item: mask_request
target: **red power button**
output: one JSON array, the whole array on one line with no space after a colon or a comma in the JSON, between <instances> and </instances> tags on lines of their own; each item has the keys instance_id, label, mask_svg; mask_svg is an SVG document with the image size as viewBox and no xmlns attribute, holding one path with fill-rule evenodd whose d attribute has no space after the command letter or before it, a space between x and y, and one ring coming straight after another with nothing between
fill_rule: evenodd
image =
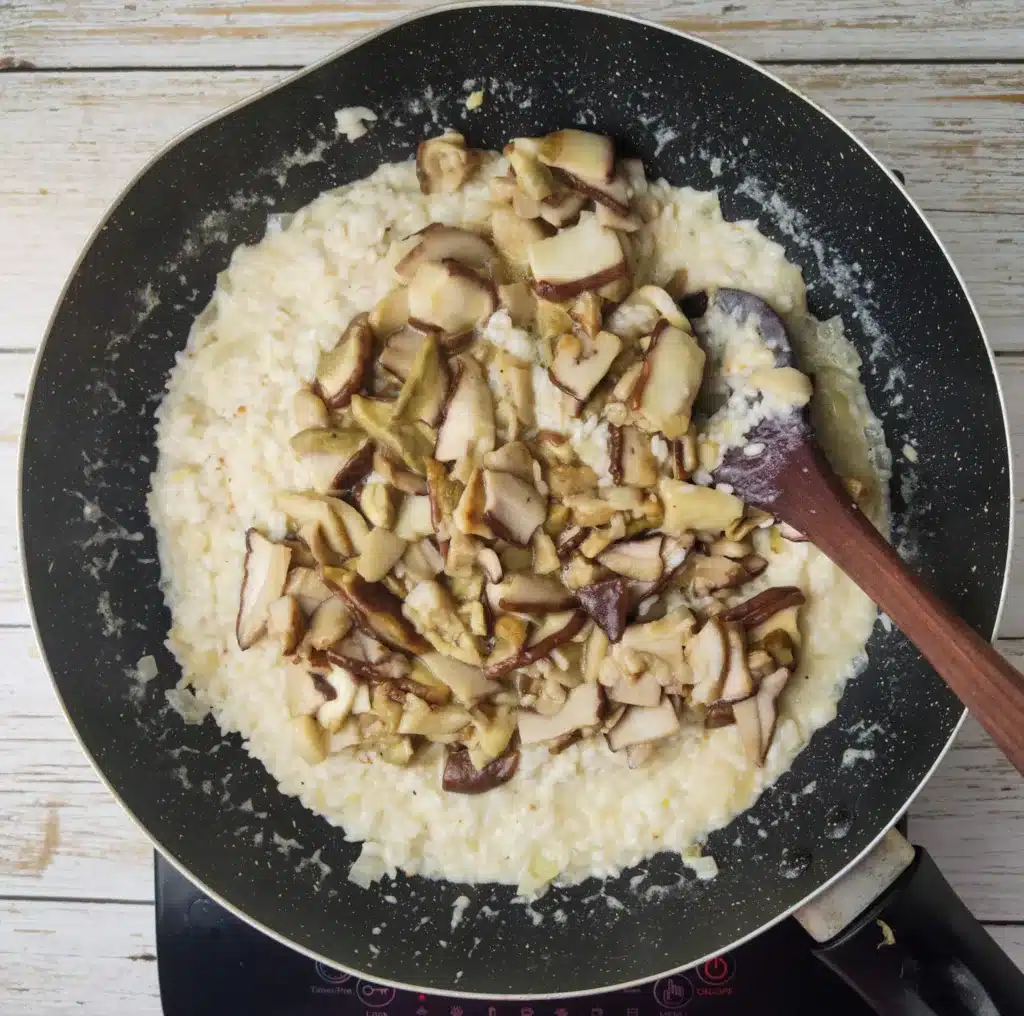
<instances>
[{"instance_id":1,"label":"red power button","mask_svg":"<svg viewBox=\"0 0 1024 1016\"><path fill-rule=\"evenodd\" d=\"M735 970L733 962L727 956L718 956L707 961L697 969L698 975L702 981L710 985L722 985L733 977Z\"/></svg>"}]
</instances>

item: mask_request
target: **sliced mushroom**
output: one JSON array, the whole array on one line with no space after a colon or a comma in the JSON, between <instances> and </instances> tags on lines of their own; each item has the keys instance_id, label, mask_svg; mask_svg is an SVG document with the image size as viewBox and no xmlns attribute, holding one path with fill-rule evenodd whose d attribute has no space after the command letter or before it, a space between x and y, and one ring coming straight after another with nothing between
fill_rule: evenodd
<instances>
[{"instance_id":1,"label":"sliced mushroom","mask_svg":"<svg viewBox=\"0 0 1024 1016\"><path fill-rule=\"evenodd\" d=\"M379 365L404 382L409 375L420 349L428 335L436 332L425 331L411 324L407 324L389 336L378 359Z\"/></svg>"},{"instance_id":2,"label":"sliced mushroom","mask_svg":"<svg viewBox=\"0 0 1024 1016\"><path fill-rule=\"evenodd\" d=\"M625 713L622 718L606 735L608 746L613 751L619 751L632 745L657 741L676 733L679 728L679 720L669 698L664 698L659 705L653 707L631 706Z\"/></svg>"},{"instance_id":3,"label":"sliced mushroom","mask_svg":"<svg viewBox=\"0 0 1024 1016\"><path fill-rule=\"evenodd\" d=\"M333 697L329 697L318 710L317 719L320 725L329 732L338 730L350 713L358 691L358 684L348 671L340 667L332 666L325 679L327 683L335 693Z\"/></svg>"},{"instance_id":4,"label":"sliced mushroom","mask_svg":"<svg viewBox=\"0 0 1024 1016\"><path fill-rule=\"evenodd\" d=\"M576 226L561 230L557 235L531 244L529 248L529 260L538 294L547 299L556 301L567 300L586 290L596 290L627 275L628 265L620 242L616 233L601 226L594 217L582 218Z\"/></svg>"},{"instance_id":5,"label":"sliced mushroom","mask_svg":"<svg viewBox=\"0 0 1024 1016\"><path fill-rule=\"evenodd\" d=\"M310 615L324 602L333 596L332 591L323 583L315 569L308 567L295 567L290 570L284 590L287 595L294 596L305 614Z\"/></svg>"},{"instance_id":6,"label":"sliced mushroom","mask_svg":"<svg viewBox=\"0 0 1024 1016\"><path fill-rule=\"evenodd\" d=\"M563 129L541 138L517 139L514 143L517 147L533 155L545 164L586 180L598 182L612 180L615 173L615 162L614 145L609 137L575 129Z\"/></svg>"},{"instance_id":7,"label":"sliced mushroom","mask_svg":"<svg viewBox=\"0 0 1024 1016\"><path fill-rule=\"evenodd\" d=\"M728 659L728 645L724 627L717 618L711 617L695 637L688 642L685 648L685 656L693 674L694 684L689 701L695 704L709 705L719 699L724 678Z\"/></svg>"},{"instance_id":8,"label":"sliced mushroom","mask_svg":"<svg viewBox=\"0 0 1024 1016\"><path fill-rule=\"evenodd\" d=\"M429 649L428 644L402 615L402 601L382 584L368 582L359 575L338 569L324 568L321 573L325 583L342 594L346 602L353 610L360 626L387 644L414 654L421 654Z\"/></svg>"},{"instance_id":9,"label":"sliced mushroom","mask_svg":"<svg viewBox=\"0 0 1024 1016\"><path fill-rule=\"evenodd\" d=\"M782 538L790 542L800 543L807 542L807 537L802 533L787 523L780 521L775 524Z\"/></svg>"},{"instance_id":10,"label":"sliced mushroom","mask_svg":"<svg viewBox=\"0 0 1024 1016\"><path fill-rule=\"evenodd\" d=\"M625 632L629 606L628 586L624 578L613 577L592 584L579 587L576 591L576 595L581 605L610 642L617 643Z\"/></svg>"},{"instance_id":11,"label":"sliced mushroom","mask_svg":"<svg viewBox=\"0 0 1024 1016\"><path fill-rule=\"evenodd\" d=\"M627 233L636 232L643 226L643 219L635 212L631 211L625 214L612 206L612 201L617 201L620 195L624 194L625 188L614 188L610 184L608 190L601 192L602 196L598 198L594 189L594 194L596 203L595 210L597 221L604 227Z\"/></svg>"},{"instance_id":12,"label":"sliced mushroom","mask_svg":"<svg viewBox=\"0 0 1024 1016\"><path fill-rule=\"evenodd\" d=\"M580 193L567 189L563 189L543 199L540 203L540 218L558 229L569 225L576 220L586 203L586 198Z\"/></svg>"},{"instance_id":13,"label":"sliced mushroom","mask_svg":"<svg viewBox=\"0 0 1024 1016\"><path fill-rule=\"evenodd\" d=\"M277 507L300 528L309 525L315 525L320 527L330 549L342 558L350 556L354 549L353 543L336 507L343 503L337 499L311 492L287 492L278 496Z\"/></svg>"},{"instance_id":14,"label":"sliced mushroom","mask_svg":"<svg viewBox=\"0 0 1024 1016\"><path fill-rule=\"evenodd\" d=\"M333 349L321 354L316 371L316 381L319 395L330 409L343 408L362 386L366 371L371 359L373 346L373 334L366 314L361 314L352 320Z\"/></svg>"},{"instance_id":15,"label":"sliced mushroom","mask_svg":"<svg viewBox=\"0 0 1024 1016\"><path fill-rule=\"evenodd\" d=\"M449 592L437 582L420 582L409 591L401 605L402 613L414 623L416 627L435 649L444 654L471 665L479 665L482 661L481 652L475 638L468 628Z\"/></svg>"},{"instance_id":16,"label":"sliced mushroom","mask_svg":"<svg viewBox=\"0 0 1024 1016\"><path fill-rule=\"evenodd\" d=\"M317 650L325 650L345 638L351 630L353 623L351 612L342 600L333 596L319 605L311 615L308 632L308 639L312 647Z\"/></svg>"},{"instance_id":17,"label":"sliced mushroom","mask_svg":"<svg viewBox=\"0 0 1024 1016\"><path fill-rule=\"evenodd\" d=\"M754 681L749 669L743 631L742 627L734 622L724 624L728 649L728 661L722 686L719 696L719 701L733 703L747 698L754 693Z\"/></svg>"},{"instance_id":18,"label":"sliced mushroom","mask_svg":"<svg viewBox=\"0 0 1024 1016\"><path fill-rule=\"evenodd\" d=\"M430 457L434 449L435 440L430 436L429 428L422 428L415 422L407 422L396 418L393 403L356 395L351 400L352 415L358 425L364 429L371 439L417 473L424 473L425 460Z\"/></svg>"},{"instance_id":19,"label":"sliced mushroom","mask_svg":"<svg viewBox=\"0 0 1024 1016\"><path fill-rule=\"evenodd\" d=\"M368 473L372 464L372 449L365 434L358 430L331 430L317 428L300 431L290 439L290 446L299 458L309 466L314 488L320 491L341 490Z\"/></svg>"},{"instance_id":20,"label":"sliced mushroom","mask_svg":"<svg viewBox=\"0 0 1024 1016\"><path fill-rule=\"evenodd\" d=\"M416 155L416 172L421 191L425 194L454 192L460 189L475 173L480 163L480 152L466 147L465 139L460 133L450 132L437 138L427 139L419 144Z\"/></svg>"},{"instance_id":21,"label":"sliced mushroom","mask_svg":"<svg viewBox=\"0 0 1024 1016\"><path fill-rule=\"evenodd\" d=\"M452 517L453 526L461 533L489 539L494 538L494 533L484 517L485 494L482 469L474 469L469 477Z\"/></svg>"},{"instance_id":22,"label":"sliced mushroom","mask_svg":"<svg viewBox=\"0 0 1024 1016\"><path fill-rule=\"evenodd\" d=\"M561 562L553 540L546 532L539 530L534 533L531 541L533 570L536 575L543 576L558 572Z\"/></svg>"},{"instance_id":23,"label":"sliced mushroom","mask_svg":"<svg viewBox=\"0 0 1024 1016\"><path fill-rule=\"evenodd\" d=\"M556 577L536 575L529 573L510 574L502 583L487 586L486 597L493 609L515 613L539 615L563 612L577 606L577 598Z\"/></svg>"},{"instance_id":24,"label":"sliced mushroom","mask_svg":"<svg viewBox=\"0 0 1024 1016\"><path fill-rule=\"evenodd\" d=\"M763 624L774 615L787 608L804 604L805 596L799 587L785 586L769 588L744 601L729 608L720 615L722 620L741 623L749 629Z\"/></svg>"},{"instance_id":25,"label":"sliced mushroom","mask_svg":"<svg viewBox=\"0 0 1024 1016\"><path fill-rule=\"evenodd\" d=\"M417 244L396 264L396 273L406 281L411 281L423 265L429 263L438 263L450 260L471 269L488 270L494 258L494 249L484 237L470 231L434 222L413 236L417 237ZM410 298L408 316L425 320L415 309Z\"/></svg>"},{"instance_id":26,"label":"sliced mushroom","mask_svg":"<svg viewBox=\"0 0 1024 1016\"><path fill-rule=\"evenodd\" d=\"M520 757L518 751L512 751L491 760L482 768L477 768L471 759L469 750L463 746L449 749L445 762L442 779L442 789L450 793L477 794L486 792L510 781L517 771Z\"/></svg>"},{"instance_id":27,"label":"sliced mushroom","mask_svg":"<svg viewBox=\"0 0 1024 1016\"><path fill-rule=\"evenodd\" d=\"M433 457L440 462L451 462L463 459L472 453L483 454L495 448L494 408L490 390L479 365L468 356L459 360L459 367L439 429Z\"/></svg>"},{"instance_id":28,"label":"sliced mushroom","mask_svg":"<svg viewBox=\"0 0 1024 1016\"><path fill-rule=\"evenodd\" d=\"M499 707L486 713L481 709L473 710L474 735L467 746L472 763L478 769L482 769L489 763L507 752L510 744L516 732L517 720L516 711L508 707Z\"/></svg>"},{"instance_id":29,"label":"sliced mushroom","mask_svg":"<svg viewBox=\"0 0 1024 1016\"><path fill-rule=\"evenodd\" d=\"M289 717L310 716L314 715L327 699L336 695L335 690L318 675L310 673L299 664L288 667L286 675L285 698Z\"/></svg>"},{"instance_id":30,"label":"sliced mushroom","mask_svg":"<svg viewBox=\"0 0 1024 1016\"><path fill-rule=\"evenodd\" d=\"M521 218L512 208L495 208L491 217L491 227L494 244L500 254L511 267L522 271L529 268L529 245L544 239L550 234L550 230L535 219Z\"/></svg>"},{"instance_id":31,"label":"sliced mushroom","mask_svg":"<svg viewBox=\"0 0 1024 1016\"><path fill-rule=\"evenodd\" d=\"M784 689L790 677L790 671L785 668L779 668L762 679L755 697L760 731L761 751L759 762L762 764L769 750L777 723L778 713L777 700Z\"/></svg>"},{"instance_id":32,"label":"sliced mushroom","mask_svg":"<svg viewBox=\"0 0 1024 1016\"><path fill-rule=\"evenodd\" d=\"M531 326L535 318L537 301L532 289L528 283L522 281L498 286L498 297L500 305L508 311L510 320L514 326L525 329Z\"/></svg>"},{"instance_id":33,"label":"sliced mushroom","mask_svg":"<svg viewBox=\"0 0 1024 1016\"><path fill-rule=\"evenodd\" d=\"M541 340L553 339L564 333L571 332L573 325L573 321L568 311L557 303L544 299L536 299L535 328Z\"/></svg>"},{"instance_id":34,"label":"sliced mushroom","mask_svg":"<svg viewBox=\"0 0 1024 1016\"><path fill-rule=\"evenodd\" d=\"M464 706L470 707L499 690L499 686L487 677L480 667L467 664L438 652L428 652L421 656L420 661L435 677L446 685Z\"/></svg>"},{"instance_id":35,"label":"sliced mushroom","mask_svg":"<svg viewBox=\"0 0 1024 1016\"><path fill-rule=\"evenodd\" d=\"M492 470L483 470L484 504L483 519L492 530L505 540L519 546L529 546L532 535L545 522L547 511L547 501L532 485L511 474Z\"/></svg>"},{"instance_id":36,"label":"sliced mushroom","mask_svg":"<svg viewBox=\"0 0 1024 1016\"><path fill-rule=\"evenodd\" d=\"M305 632L306 624L304 616L296 599L289 595L283 595L271 603L268 609L267 628L269 634L280 639L283 655L289 655L294 652Z\"/></svg>"},{"instance_id":37,"label":"sliced mushroom","mask_svg":"<svg viewBox=\"0 0 1024 1016\"><path fill-rule=\"evenodd\" d=\"M552 715L544 715L534 711L521 709L518 715L519 736L523 744L533 744L547 742L575 731L597 725L601 719L603 701L600 685L584 682L569 692L565 703L560 710Z\"/></svg>"},{"instance_id":38,"label":"sliced mushroom","mask_svg":"<svg viewBox=\"0 0 1024 1016\"><path fill-rule=\"evenodd\" d=\"M733 495L714 488L700 486L663 477L659 484L659 493L664 509L663 530L680 537L689 532L696 531L717 533L722 531L742 516L744 508L742 501Z\"/></svg>"},{"instance_id":39,"label":"sliced mushroom","mask_svg":"<svg viewBox=\"0 0 1024 1016\"><path fill-rule=\"evenodd\" d=\"M402 559L402 564L408 576L417 581L431 580L444 570L444 560L434 541L428 538L424 538L410 544Z\"/></svg>"},{"instance_id":40,"label":"sliced mushroom","mask_svg":"<svg viewBox=\"0 0 1024 1016\"><path fill-rule=\"evenodd\" d=\"M410 280L408 294L411 319L452 334L460 334L469 331L487 319L498 307L497 294L491 282L456 260L448 259L441 261L427 261L420 265Z\"/></svg>"},{"instance_id":41,"label":"sliced mushroom","mask_svg":"<svg viewBox=\"0 0 1024 1016\"><path fill-rule=\"evenodd\" d=\"M739 733L746 758L753 766L760 766L762 758L762 743L760 721L756 696L752 696L742 701L732 704L732 714Z\"/></svg>"},{"instance_id":42,"label":"sliced mushroom","mask_svg":"<svg viewBox=\"0 0 1024 1016\"><path fill-rule=\"evenodd\" d=\"M419 420L432 427L437 425L446 402L449 384L448 371L435 336L427 334L419 348L394 406L395 416L410 420Z\"/></svg>"},{"instance_id":43,"label":"sliced mushroom","mask_svg":"<svg viewBox=\"0 0 1024 1016\"><path fill-rule=\"evenodd\" d=\"M548 168L540 162L533 153L514 142L505 148L505 152L515 176L518 189L525 195L535 201L539 201L552 194L555 188L555 183Z\"/></svg>"},{"instance_id":44,"label":"sliced mushroom","mask_svg":"<svg viewBox=\"0 0 1024 1016\"><path fill-rule=\"evenodd\" d=\"M429 495L411 495L404 498L397 514L394 529L394 534L406 542L412 542L433 535L433 526Z\"/></svg>"},{"instance_id":45,"label":"sliced mushroom","mask_svg":"<svg viewBox=\"0 0 1024 1016\"><path fill-rule=\"evenodd\" d=\"M472 718L466 709L456 705L431 708L425 701L413 695L408 695L405 700L397 733L405 735L419 735L431 738L442 738L463 729L471 724Z\"/></svg>"},{"instance_id":46,"label":"sliced mushroom","mask_svg":"<svg viewBox=\"0 0 1024 1016\"><path fill-rule=\"evenodd\" d=\"M484 670L489 678L498 678L520 667L525 667L549 655L551 651L571 640L581 631L586 623L587 615L581 610L548 615L541 626L535 631L526 645L522 646L518 652L511 652L497 659L489 657Z\"/></svg>"},{"instance_id":47,"label":"sliced mushroom","mask_svg":"<svg viewBox=\"0 0 1024 1016\"><path fill-rule=\"evenodd\" d=\"M598 562L613 571L628 578L643 581L656 581L662 576L664 565L661 555L662 536L659 534L648 538L621 541L612 545L597 556Z\"/></svg>"},{"instance_id":48,"label":"sliced mushroom","mask_svg":"<svg viewBox=\"0 0 1024 1016\"><path fill-rule=\"evenodd\" d=\"M642 488L651 487L657 483L659 476L658 463L651 450L651 438L634 426L611 426L609 453L612 477L617 484Z\"/></svg>"},{"instance_id":49,"label":"sliced mushroom","mask_svg":"<svg viewBox=\"0 0 1024 1016\"><path fill-rule=\"evenodd\" d=\"M777 612L763 622L754 626L746 625L752 642L767 642L768 637L772 632L781 631L789 638L792 646L799 647L802 641L799 626L799 614L800 606L795 604Z\"/></svg>"},{"instance_id":50,"label":"sliced mushroom","mask_svg":"<svg viewBox=\"0 0 1024 1016\"><path fill-rule=\"evenodd\" d=\"M742 563L723 557L711 557L699 554L690 557L685 567L685 581L694 596L701 597L707 596L716 591L741 584L751 578Z\"/></svg>"},{"instance_id":51,"label":"sliced mushroom","mask_svg":"<svg viewBox=\"0 0 1024 1016\"><path fill-rule=\"evenodd\" d=\"M607 689L608 696L612 701L628 705L651 707L656 706L660 703L663 689L661 684L653 673L646 673L634 679L623 676Z\"/></svg>"},{"instance_id":52,"label":"sliced mushroom","mask_svg":"<svg viewBox=\"0 0 1024 1016\"><path fill-rule=\"evenodd\" d=\"M379 339L385 339L397 332L405 326L409 319L408 296L407 289L403 285L392 290L376 304L369 313L368 322L375 336Z\"/></svg>"},{"instance_id":53,"label":"sliced mushroom","mask_svg":"<svg viewBox=\"0 0 1024 1016\"><path fill-rule=\"evenodd\" d=\"M660 431L669 439L679 438L688 432L690 424L690 414L702 382L706 356L694 337L684 330L672 326L662 319L653 333L640 376L631 393L632 408L641 413L654 430Z\"/></svg>"},{"instance_id":54,"label":"sliced mushroom","mask_svg":"<svg viewBox=\"0 0 1024 1016\"><path fill-rule=\"evenodd\" d=\"M407 548L407 541L387 529L375 527L369 533L363 549L355 563L358 574L368 582L377 582L383 579L401 558Z\"/></svg>"},{"instance_id":55,"label":"sliced mushroom","mask_svg":"<svg viewBox=\"0 0 1024 1016\"><path fill-rule=\"evenodd\" d=\"M289 547L269 540L255 529L249 529L246 534L246 552L244 561L239 610L236 621L236 636L239 647L244 651L256 643L266 631L271 604L284 594L292 552Z\"/></svg>"},{"instance_id":56,"label":"sliced mushroom","mask_svg":"<svg viewBox=\"0 0 1024 1016\"><path fill-rule=\"evenodd\" d=\"M314 392L307 389L302 389L295 394L293 402L293 412L296 423L301 429L326 428L330 425L330 414L324 401Z\"/></svg>"},{"instance_id":57,"label":"sliced mushroom","mask_svg":"<svg viewBox=\"0 0 1024 1016\"><path fill-rule=\"evenodd\" d=\"M534 477L534 460L527 446L521 442L511 442L505 444L498 449L483 456L483 464L486 469L496 471L509 473L532 485Z\"/></svg>"},{"instance_id":58,"label":"sliced mushroom","mask_svg":"<svg viewBox=\"0 0 1024 1016\"><path fill-rule=\"evenodd\" d=\"M594 337L567 334L560 337L555 348L554 355L548 374L555 385L581 402L585 401L604 377L621 349L621 340L611 332L601 331Z\"/></svg>"}]
</instances>

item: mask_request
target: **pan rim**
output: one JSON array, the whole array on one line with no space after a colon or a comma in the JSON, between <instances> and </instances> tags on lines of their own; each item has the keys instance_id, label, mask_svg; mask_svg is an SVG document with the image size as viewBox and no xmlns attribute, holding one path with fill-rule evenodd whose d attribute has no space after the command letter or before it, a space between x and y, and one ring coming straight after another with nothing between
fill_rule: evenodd
<instances>
[{"instance_id":1,"label":"pan rim","mask_svg":"<svg viewBox=\"0 0 1024 1016\"><path fill-rule=\"evenodd\" d=\"M854 133L818 103L760 64L695 34L639 16L588 5L582 8L566 0L457 0L410 13L356 39L275 82L216 111L174 135L151 156L119 191L88 237L65 280L48 321L30 373L22 415L18 454L18 555L33 638L67 724L79 746L109 793L152 846L181 874L227 911L282 945L319 962L365 980L416 993L439 994L435 989L391 979L339 963L307 947L296 943L243 912L195 876L143 824L112 785L86 745L70 715L49 664L42 641L29 582L24 529L24 473L27 425L39 371L55 322L69 288L89 250L123 200L150 168L188 137L401 26L446 13L486 8L542 7L583 13L625 21L680 37L743 64L782 87L834 124L898 186L902 197L920 219L950 267L969 306L985 348L998 396L1008 454L1008 535L1002 585L989 641L994 640L1006 605L1015 535L1015 484L1010 427L1006 399L990 339L963 276L927 216L882 160ZM871 852L907 811L946 756L969 714L964 707L948 738L931 765L899 809L854 858L801 899L752 931L734 940L721 949L679 966L634 979L595 988L555 993L505 994L446 989L443 994L451 998L504 1001L576 998L635 987L694 968L722 953L733 951L785 920L841 879Z\"/></svg>"}]
</instances>

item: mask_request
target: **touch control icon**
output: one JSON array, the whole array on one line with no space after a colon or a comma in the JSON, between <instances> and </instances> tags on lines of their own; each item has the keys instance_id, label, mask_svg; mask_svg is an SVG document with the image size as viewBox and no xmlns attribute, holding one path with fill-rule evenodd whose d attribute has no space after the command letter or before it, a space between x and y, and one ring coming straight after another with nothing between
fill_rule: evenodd
<instances>
[{"instance_id":1,"label":"touch control icon","mask_svg":"<svg viewBox=\"0 0 1024 1016\"><path fill-rule=\"evenodd\" d=\"M680 1009L686 1006L692 999L694 995L694 990L690 981L684 975L676 975L660 979L655 983L653 991L654 998L662 1009Z\"/></svg>"},{"instance_id":2,"label":"touch control icon","mask_svg":"<svg viewBox=\"0 0 1024 1016\"><path fill-rule=\"evenodd\" d=\"M371 1009L384 1008L392 1002L396 995L396 989L389 986L375 984L368 982L360 981L357 986L357 995L364 1005Z\"/></svg>"},{"instance_id":3,"label":"touch control icon","mask_svg":"<svg viewBox=\"0 0 1024 1016\"><path fill-rule=\"evenodd\" d=\"M345 983L349 980L351 975L335 969L328 966L319 961L315 961L315 967L316 973L325 983L337 986Z\"/></svg>"},{"instance_id":4,"label":"touch control icon","mask_svg":"<svg viewBox=\"0 0 1024 1016\"><path fill-rule=\"evenodd\" d=\"M697 968L698 975L703 982L709 985L715 986L724 984L734 976L735 970L735 965L731 958L726 956L718 956L707 961Z\"/></svg>"}]
</instances>

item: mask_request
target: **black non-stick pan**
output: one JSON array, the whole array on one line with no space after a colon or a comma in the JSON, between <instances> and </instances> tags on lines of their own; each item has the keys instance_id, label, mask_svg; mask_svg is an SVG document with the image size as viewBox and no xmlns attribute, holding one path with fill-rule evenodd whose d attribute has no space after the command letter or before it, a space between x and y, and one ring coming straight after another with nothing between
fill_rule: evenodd
<instances>
[{"instance_id":1,"label":"black non-stick pan","mask_svg":"<svg viewBox=\"0 0 1024 1016\"><path fill-rule=\"evenodd\" d=\"M940 760L963 717L961 705L903 637L879 622L868 645L869 665L846 689L837 720L816 734L793 767L750 811L708 839L720 875L701 882L668 853L612 879L552 890L528 907L505 885L459 885L401 876L364 890L345 878L361 847L278 790L237 737L223 737L211 719L187 726L165 703L180 671L163 644L169 623L145 501L155 458L153 416L169 370L235 246L261 239L270 213L294 211L328 188L361 178L383 162L409 159L419 139L452 125L481 148L571 125L597 128L674 184L717 190L728 219L754 218L803 270L816 316L841 315L864 360L863 380L895 456L892 495L894 538L929 582L979 631L992 635L1004 593L1012 507L1007 429L990 351L959 276L932 231L894 176L828 115L755 66L677 31L589 9L530 3L450 8L404 20L200 126L168 147L135 180L112 209L72 274L42 349L27 414L22 473L24 565L39 637L68 717L104 779L163 852L219 899L268 931L334 965L423 990L516 996L581 993L642 980L699 962L779 920L857 860L899 816ZM336 134L334 111L357 104L378 113L370 133L353 143ZM132 677L138 659L155 654L160 675L144 685ZM465 110L467 92L482 87L487 99L475 113ZM460 895L470 899L461 921L453 924L453 906ZM916 444L916 465L898 454L910 436Z\"/></svg>"}]
</instances>

